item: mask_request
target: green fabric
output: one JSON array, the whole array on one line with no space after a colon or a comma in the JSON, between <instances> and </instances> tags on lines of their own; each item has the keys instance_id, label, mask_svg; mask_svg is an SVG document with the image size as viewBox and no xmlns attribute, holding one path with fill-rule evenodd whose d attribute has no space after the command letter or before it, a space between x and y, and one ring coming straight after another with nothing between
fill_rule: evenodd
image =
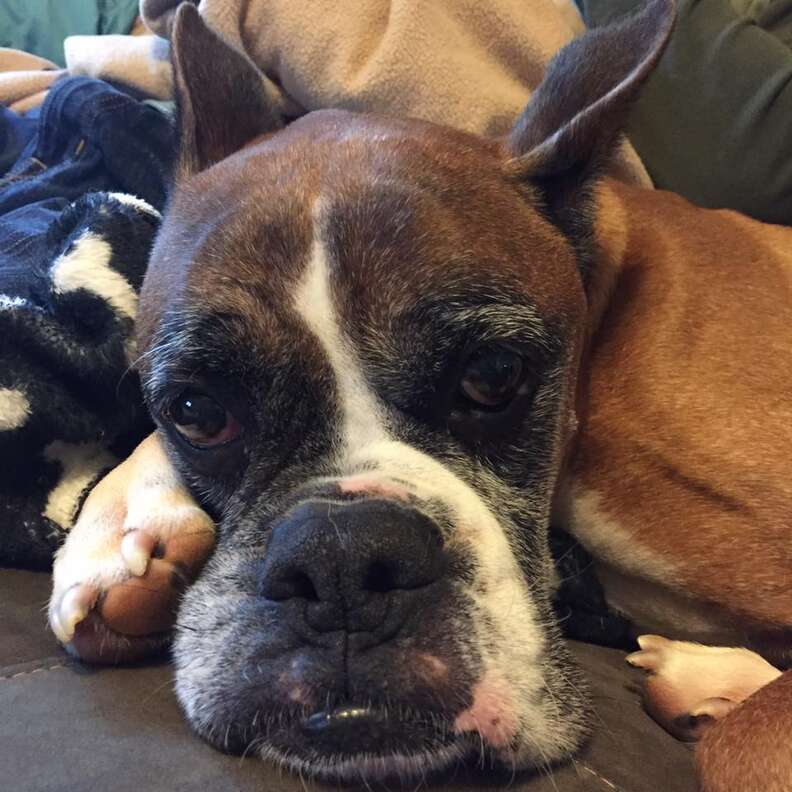
<instances>
[{"instance_id":1,"label":"green fabric","mask_svg":"<svg viewBox=\"0 0 792 792\"><path fill-rule=\"evenodd\" d=\"M654 74L649 79L628 123L628 134L658 187L678 192L701 206L734 208L768 222L792 224L792 50L783 42L792 40L792 0L748 4L743 0L732 0L757 16L757 22L737 12L728 0L680 0L675 32ZM637 9L643 0L579 0L584 20L593 28Z\"/></svg>"},{"instance_id":2,"label":"green fabric","mask_svg":"<svg viewBox=\"0 0 792 792\"><path fill-rule=\"evenodd\" d=\"M792 48L792 4L787 0L753 0L753 5L750 11L749 15L759 26L784 42L788 47ZM741 0L732 0L733 3Z\"/></svg>"},{"instance_id":3,"label":"green fabric","mask_svg":"<svg viewBox=\"0 0 792 792\"><path fill-rule=\"evenodd\" d=\"M748 18L755 20L770 6L774 4L774 0L729 0L731 7L739 14Z\"/></svg>"},{"instance_id":4,"label":"green fabric","mask_svg":"<svg viewBox=\"0 0 792 792\"><path fill-rule=\"evenodd\" d=\"M87 35L117 33L125 34L130 31L138 14L138 0L0 0L0 46L27 51L49 59L60 65L64 65L63 41L66 36L81 34Z\"/></svg>"},{"instance_id":5,"label":"green fabric","mask_svg":"<svg viewBox=\"0 0 792 792\"><path fill-rule=\"evenodd\" d=\"M98 9L98 34L126 34L130 32L139 14L139 0L96 0L96 5Z\"/></svg>"},{"instance_id":6,"label":"green fabric","mask_svg":"<svg viewBox=\"0 0 792 792\"><path fill-rule=\"evenodd\" d=\"M789 3L777 0L730 0L731 5L735 12L752 20L762 28L779 38L789 47L792 42L792 16L789 12Z\"/></svg>"}]
</instances>

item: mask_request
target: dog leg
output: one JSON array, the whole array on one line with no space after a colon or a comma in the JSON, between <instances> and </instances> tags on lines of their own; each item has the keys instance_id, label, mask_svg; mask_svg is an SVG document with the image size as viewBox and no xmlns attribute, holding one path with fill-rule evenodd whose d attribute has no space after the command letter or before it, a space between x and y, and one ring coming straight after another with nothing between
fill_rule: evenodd
<instances>
[{"instance_id":1,"label":"dog leg","mask_svg":"<svg viewBox=\"0 0 792 792\"><path fill-rule=\"evenodd\" d=\"M792 730L792 671L783 674L757 691L725 718L712 725L696 748L696 763L702 792L788 792L792 787L792 752L790 748L790 734Z\"/></svg>"},{"instance_id":2,"label":"dog leg","mask_svg":"<svg viewBox=\"0 0 792 792\"><path fill-rule=\"evenodd\" d=\"M688 642L674 641L655 635L643 635L638 640L641 650L627 656L628 663L648 671L645 689L645 704L650 714L671 733L683 740L698 740L714 723L728 714L759 689L779 677L781 672L755 653L743 648L710 647Z\"/></svg>"},{"instance_id":3,"label":"dog leg","mask_svg":"<svg viewBox=\"0 0 792 792\"><path fill-rule=\"evenodd\" d=\"M197 574L214 546L215 531L211 519L198 507L177 476L156 434L150 436L120 465L103 478L87 498L79 518L54 560L53 590L49 606L49 621L54 633L70 652L92 662L123 662L137 659L160 649L168 642L181 591Z\"/></svg>"}]
</instances>

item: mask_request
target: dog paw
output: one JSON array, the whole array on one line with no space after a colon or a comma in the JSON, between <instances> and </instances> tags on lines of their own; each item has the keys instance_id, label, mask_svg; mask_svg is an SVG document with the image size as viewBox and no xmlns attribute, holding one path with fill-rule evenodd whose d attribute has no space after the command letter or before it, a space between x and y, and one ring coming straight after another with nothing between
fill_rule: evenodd
<instances>
[{"instance_id":1,"label":"dog paw","mask_svg":"<svg viewBox=\"0 0 792 792\"><path fill-rule=\"evenodd\" d=\"M98 483L86 500L79 518L53 561L53 590L49 606L49 623L57 638L70 652L90 662L115 663L133 661L160 650L168 643L181 592L197 575L214 545L214 523L197 505L177 477L156 435L151 435L127 459Z\"/></svg>"},{"instance_id":2,"label":"dog paw","mask_svg":"<svg viewBox=\"0 0 792 792\"><path fill-rule=\"evenodd\" d=\"M689 642L675 641L654 635L644 635L638 638L640 649L626 657L627 662L647 672L644 695L647 710L665 729L678 738L687 741L699 740L709 726L730 712L755 691L779 676L781 672L755 653L743 648L711 647Z\"/></svg>"}]
</instances>

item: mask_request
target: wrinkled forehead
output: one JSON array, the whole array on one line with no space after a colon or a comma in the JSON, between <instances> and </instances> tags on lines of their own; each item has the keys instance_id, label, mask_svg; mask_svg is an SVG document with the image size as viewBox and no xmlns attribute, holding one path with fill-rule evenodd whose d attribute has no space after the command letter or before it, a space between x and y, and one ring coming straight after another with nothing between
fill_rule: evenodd
<instances>
[{"instance_id":1,"label":"wrinkled forehead","mask_svg":"<svg viewBox=\"0 0 792 792\"><path fill-rule=\"evenodd\" d=\"M245 319L253 335L272 334L274 321L280 325L319 264L327 284L327 296L342 322L351 327L364 322L384 333L395 319L455 304L461 317L477 309L495 314L504 303L523 310L521 316L564 332L582 319L583 301L574 255L561 234L532 207L530 196L507 178L496 143L414 122L358 120L354 115L329 113L327 119L296 123L284 132L249 147L191 180L176 196L155 250L143 302L144 322L157 323L177 303L199 304L206 314L231 314Z\"/></svg>"}]
</instances>

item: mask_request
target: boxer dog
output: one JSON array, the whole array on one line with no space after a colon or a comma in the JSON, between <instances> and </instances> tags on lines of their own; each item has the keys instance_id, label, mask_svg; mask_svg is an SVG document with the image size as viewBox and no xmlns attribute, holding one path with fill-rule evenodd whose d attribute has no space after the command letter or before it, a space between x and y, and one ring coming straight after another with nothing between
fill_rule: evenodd
<instances>
[{"instance_id":1,"label":"boxer dog","mask_svg":"<svg viewBox=\"0 0 792 792\"><path fill-rule=\"evenodd\" d=\"M191 3L180 8L172 30L181 142L175 184L141 294L138 333L140 375L157 432L95 488L55 563L50 622L60 640L86 659L114 661L139 657L167 642L179 602L173 647L178 697L194 730L220 748L258 754L301 772L332 779L410 777L475 755L516 769L564 759L587 735L586 689L559 636L550 603L556 580L547 545L552 510L596 558L609 602L639 626L680 638L748 644L781 662L792 622L792 231L601 178L629 108L668 38L674 12L667 0L651 0L639 15L617 26L587 33L559 53L508 140L487 140L420 121L334 111L315 112L285 127L253 64L206 28ZM705 789L789 790L792 680L748 650L719 650L647 636L630 661L653 671L650 702L666 723L708 728L698 755Z\"/></svg>"}]
</instances>

